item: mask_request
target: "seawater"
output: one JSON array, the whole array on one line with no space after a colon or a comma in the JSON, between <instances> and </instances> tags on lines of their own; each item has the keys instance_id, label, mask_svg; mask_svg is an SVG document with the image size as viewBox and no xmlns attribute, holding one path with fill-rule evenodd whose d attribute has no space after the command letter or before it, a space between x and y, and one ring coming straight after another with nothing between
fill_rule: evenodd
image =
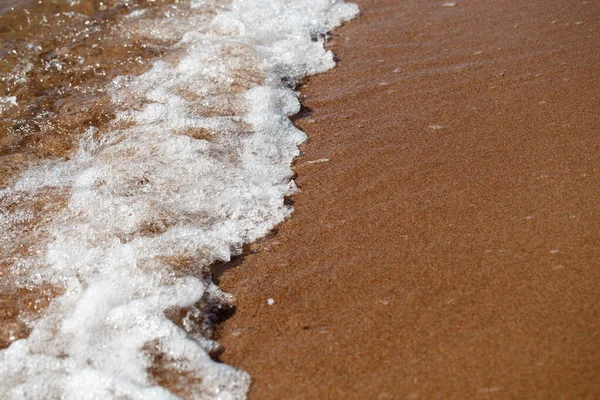
<instances>
[{"instance_id":1,"label":"seawater","mask_svg":"<svg viewBox=\"0 0 600 400\"><path fill-rule=\"evenodd\" d=\"M2 4L0 4L0 15L15 9L21 8L27 6L27 4L31 2L28 0L3 0Z\"/></svg>"},{"instance_id":2,"label":"seawater","mask_svg":"<svg viewBox=\"0 0 600 400\"><path fill-rule=\"evenodd\" d=\"M232 305L234 297L219 290L212 281L210 266L240 254L244 244L261 238L293 212L283 199L296 190L290 165L305 137L288 119L301 109L295 88L299 79L334 67L333 54L323 47L328 31L357 15L357 6L336 0L265 0L105 1L71 0L24 3L3 11L0 20L0 219L1 282L0 399L106 399L245 398L250 382L249 374L213 360L221 349L210 337L218 314Z\"/></svg>"}]
</instances>

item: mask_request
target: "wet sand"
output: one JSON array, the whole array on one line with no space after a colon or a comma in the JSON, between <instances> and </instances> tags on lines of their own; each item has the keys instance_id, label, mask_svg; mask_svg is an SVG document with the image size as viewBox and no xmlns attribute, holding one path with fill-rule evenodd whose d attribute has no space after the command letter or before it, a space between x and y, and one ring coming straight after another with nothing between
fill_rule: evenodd
<instances>
[{"instance_id":1,"label":"wet sand","mask_svg":"<svg viewBox=\"0 0 600 400\"><path fill-rule=\"evenodd\" d=\"M363 16L335 32L332 47L341 60L337 69L310 79L302 90L309 113L296 122L311 137L295 167L301 192L294 196L296 212L271 238L251 247L241 264L220 276L221 287L237 296L237 312L223 324L219 339L226 349L221 359L253 375L252 399L539 398L600 398L600 49L600 2L551 0L457 1L454 7L441 1L359 0Z\"/></svg>"}]
</instances>

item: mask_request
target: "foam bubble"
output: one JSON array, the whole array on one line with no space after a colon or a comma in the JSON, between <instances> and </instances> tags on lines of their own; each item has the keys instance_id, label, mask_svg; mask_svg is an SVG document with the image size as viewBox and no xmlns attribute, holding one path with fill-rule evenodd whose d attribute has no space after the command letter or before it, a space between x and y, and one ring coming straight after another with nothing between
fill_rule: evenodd
<instances>
[{"instance_id":1,"label":"foam bubble","mask_svg":"<svg viewBox=\"0 0 600 400\"><path fill-rule=\"evenodd\" d=\"M17 105L17 100L16 96L0 96L0 113L4 111L4 110Z\"/></svg>"}]
</instances>

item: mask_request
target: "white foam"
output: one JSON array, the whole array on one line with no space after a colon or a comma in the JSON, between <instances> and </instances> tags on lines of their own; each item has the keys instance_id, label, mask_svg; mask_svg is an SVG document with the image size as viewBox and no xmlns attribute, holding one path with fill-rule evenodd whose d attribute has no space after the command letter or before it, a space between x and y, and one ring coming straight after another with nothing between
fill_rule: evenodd
<instances>
[{"instance_id":1,"label":"white foam","mask_svg":"<svg viewBox=\"0 0 600 400\"><path fill-rule=\"evenodd\" d=\"M9 108L17 105L17 100L16 96L0 96L0 113Z\"/></svg>"},{"instance_id":2,"label":"white foam","mask_svg":"<svg viewBox=\"0 0 600 400\"><path fill-rule=\"evenodd\" d=\"M219 346L210 339L210 307L226 307L234 299L220 290L205 276L203 268L216 261L226 261L241 251L243 244L258 239L292 212L282 199L296 190L290 165L305 137L287 118L299 111L299 102L293 88L296 79L334 67L333 55L323 48L323 33L356 15L357 6L329 0L237 0L210 20L203 14L160 21L154 27L156 36L180 35L181 39L172 49L183 54L177 63L159 61L144 76L117 78L110 89L119 108L118 122L128 126L96 138L91 130L76 156L65 162L49 163L27 171L18 183L0 194L8 196L26 193L33 195L44 188L62 188L70 193L68 205L46 228L53 237L41 259L47 268L30 272L30 278L65 287L65 293L54 300L27 339L18 340L0 354L0 398L129 399L174 399L175 394L157 384L149 372L154 362L152 350L161 354L162 368L172 368L187 380L182 389L188 398L244 399L250 380L246 373L213 361L209 354ZM165 316L165 311L180 308L187 311L179 326ZM178 271L173 260L188 259L184 272ZM193 1L190 10L199 9L199 1ZM209 132L209 141L195 132Z\"/></svg>"}]
</instances>

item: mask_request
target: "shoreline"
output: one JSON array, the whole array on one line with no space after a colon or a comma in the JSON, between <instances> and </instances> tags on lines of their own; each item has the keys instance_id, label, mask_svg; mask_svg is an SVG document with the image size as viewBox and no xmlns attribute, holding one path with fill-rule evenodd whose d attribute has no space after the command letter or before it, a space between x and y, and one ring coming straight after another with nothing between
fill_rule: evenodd
<instances>
[{"instance_id":1,"label":"shoreline","mask_svg":"<svg viewBox=\"0 0 600 400\"><path fill-rule=\"evenodd\" d=\"M43 397L214 398L245 398L251 380L247 373L213 360L221 346L211 339L218 313L230 307L232 298L218 289L210 279L209 265L241 253L244 244L260 239L292 212L284 198L294 192L291 164L306 136L287 119L301 108L293 87L296 77L331 69L335 64L319 35L357 15L357 6L337 1L311 2L274 0L267 8L262 1L200 2L171 0L120 2L38 0L34 5L0 16L0 51L3 55L0 71L0 127L5 133L0 141L0 221L4 227L0 242L0 283L5 289L0 295L0 388L9 396Z\"/></svg>"},{"instance_id":2,"label":"shoreline","mask_svg":"<svg viewBox=\"0 0 600 400\"><path fill-rule=\"evenodd\" d=\"M599 396L600 366L600 287L600 223L598 134L600 57L594 45L600 37L598 4L509 0L491 5L481 1L458 1L454 7L441 2L360 0L361 16L333 32L333 51L342 60L334 70L308 79L301 92L309 114L295 122L309 137L295 166L301 191L294 196L295 213L270 238L254 245L242 264L220 275L220 288L236 296L237 312L220 327L219 341L225 348L221 361L248 371L254 380L249 398L404 398L578 397Z\"/></svg>"}]
</instances>

